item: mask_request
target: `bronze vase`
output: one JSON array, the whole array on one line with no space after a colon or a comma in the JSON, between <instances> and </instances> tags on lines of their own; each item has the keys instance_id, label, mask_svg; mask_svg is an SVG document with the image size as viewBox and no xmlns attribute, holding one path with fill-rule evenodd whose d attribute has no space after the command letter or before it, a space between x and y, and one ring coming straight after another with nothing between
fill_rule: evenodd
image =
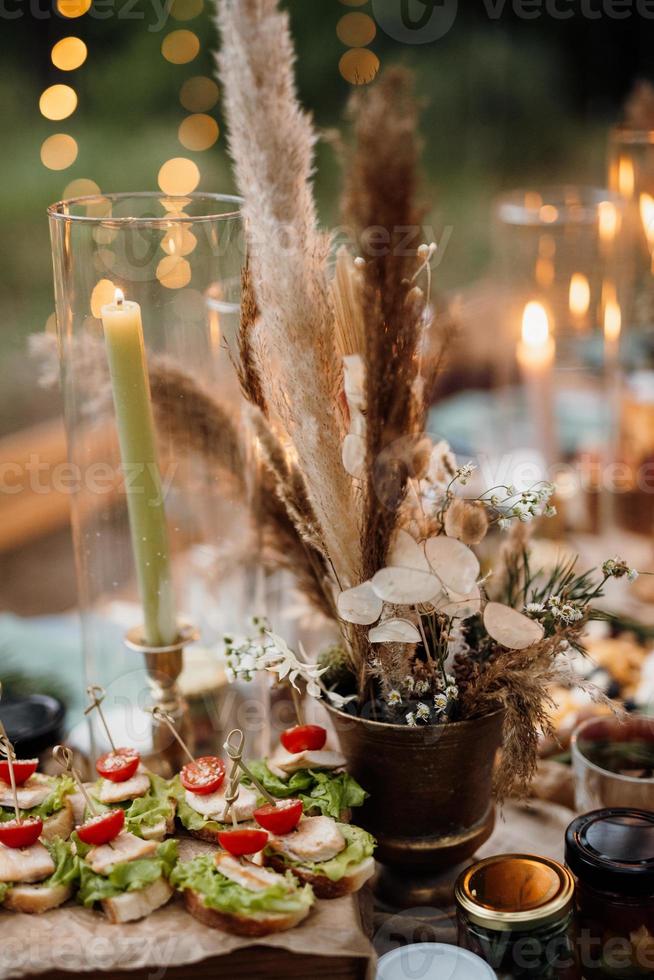
<instances>
[{"instance_id":1,"label":"bronze vase","mask_svg":"<svg viewBox=\"0 0 654 980\"><path fill-rule=\"evenodd\" d=\"M363 807L356 813L356 821L376 837L378 844L376 855L380 868L375 887L378 897L391 906L404 908L428 905L442 890L443 873L468 860L492 833L495 817L492 790L494 761L502 740L503 711L498 711L476 720L412 727L381 723L350 715L328 707L351 773L370 794Z\"/></svg>"}]
</instances>

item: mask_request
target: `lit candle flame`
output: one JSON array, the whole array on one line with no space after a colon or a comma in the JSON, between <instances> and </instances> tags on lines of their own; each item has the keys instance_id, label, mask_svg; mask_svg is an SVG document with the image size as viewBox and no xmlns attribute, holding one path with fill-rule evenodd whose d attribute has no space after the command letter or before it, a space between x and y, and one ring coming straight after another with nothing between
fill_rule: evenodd
<instances>
[{"instance_id":1,"label":"lit candle flame","mask_svg":"<svg viewBox=\"0 0 654 980\"><path fill-rule=\"evenodd\" d=\"M590 286L587 277L581 273L575 273L571 276L569 291L569 307L572 314L578 317L583 317L588 311L590 303Z\"/></svg>"},{"instance_id":2,"label":"lit candle flame","mask_svg":"<svg viewBox=\"0 0 654 980\"><path fill-rule=\"evenodd\" d=\"M646 193L640 194L640 215L647 239L650 246L654 246L654 197Z\"/></svg>"},{"instance_id":3,"label":"lit candle flame","mask_svg":"<svg viewBox=\"0 0 654 980\"><path fill-rule=\"evenodd\" d=\"M618 165L618 188L621 195L626 198L631 198L633 195L635 182L634 173L634 168L632 160L628 157L620 157Z\"/></svg>"},{"instance_id":4,"label":"lit candle flame","mask_svg":"<svg viewBox=\"0 0 654 980\"><path fill-rule=\"evenodd\" d=\"M549 338L549 323L547 313L543 306L534 300L526 304L523 315L522 324L522 341L529 349L542 348L547 345Z\"/></svg>"},{"instance_id":5,"label":"lit candle flame","mask_svg":"<svg viewBox=\"0 0 654 980\"><path fill-rule=\"evenodd\" d=\"M610 201L601 201L598 206L598 224L600 241L609 242L613 240L618 229L618 213L614 204Z\"/></svg>"},{"instance_id":6,"label":"lit candle flame","mask_svg":"<svg viewBox=\"0 0 654 980\"><path fill-rule=\"evenodd\" d=\"M124 302L125 297L123 292L120 288L116 288L115 291L114 301L117 306L121 306Z\"/></svg>"},{"instance_id":7,"label":"lit candle flame","mask_svg":"<svg viewBox=\"0 0 654 980\"><path fill-rule=\"evenodd\" d=\"M604 334L607 341L614 342L619 338L621 329L621 310L619 305L616 300L612 299L607 301L604 312Z\"/></svg>"}]
</instances>

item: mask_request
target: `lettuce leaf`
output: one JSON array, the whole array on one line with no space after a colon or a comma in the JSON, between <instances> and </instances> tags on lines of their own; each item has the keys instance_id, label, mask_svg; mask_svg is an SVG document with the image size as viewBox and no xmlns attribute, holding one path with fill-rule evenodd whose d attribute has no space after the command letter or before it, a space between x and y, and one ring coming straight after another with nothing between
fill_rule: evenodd
<instances>
[{"instance_id":1,"label":"lettuce leaf","mask_svg":"<svg viewBox=\"0 0 654 980\"><path fill-rule=\"evenodd\" d=\"M355 867L373 855L375 847L375 839L363 829L352 825L339 823L338 827L346 842L346 848L333 858L328 861L316 863L312 862L295 860L270 848L266 848L266 853L282 859L288 867L296 866L310 869L313 873L326 875L331 881L338 881L349 874Z\"/></svg>"},{"instance_id":2,"label":"lettuce leaf","mask_svg":"<svg viewBox=\"0 0 654 980\"><path fill-rule=\"evenodd\" d=\"M144 829L152 828L163 821L167 822L173 819L175 810L171 800L175 795L170 781L149 772L150 790L145 796L126 801L109 806L101 802L94 793L94 800L100 813L120 806L125 812L125 829L142 838Z\"/></svg>"},{"instance_id":3,"label":"lettuce leaf","mask_svg":"<svg viewBox=\"0 0 654 980\"><path fill-rule=\"evenodd\" d=\"M43 883L49 886L66 885L75 882L79 876L79 860L74 853L70 842L58 838L45 844L55 864L55 872Z\"/></svg>"},{"instance_id":4,"label":"lettuce leaf","mask_svg":"<svg viewBox=\"0 0 654 980\"><path fill-rule=\"evenodd\" d=\"M310 907L314 900L312 888L308 885L301 887L291 873L279 877L279 883L260 891L251 891L232 881L220 873L216 867L211 855L201 855L188 862L178 864L171 877L171 883L179 890L191 889L199 894L206 906L223 912L240 914L261 912L278 913L293 912Z\"/></svg>"},{"instance_id":5,"label":"lettuce leaf","mask_svg":"<svg viewBox=\"0 0 654 980\"><path fill-rule=\"evenodd\" d=\"M184 828L190 831L196 831L205 830L216 834L224 828L224 824L216 820L203 816L193 809L187 802L185 796L185 791L180 781L178 775L170 781L171 796L173 795L177 804L177 816Z\"/></svg>"},{"instance_id":6,"label":"lettuce leaf","mask_svg":"<svg viewBox=\"0 0 654 980\"><path fill-rule=\"evenodd\" d=\"M84 861L80 862L80 885L77 898L85 907L91 907L97 902L111 898L126 892L142 890L162 877L169 879L178 858L177 840L169 839L158 846L155 856L117 864L108 875L97 875ZM89 849L76 839L76 846L79 852L88 853Z\"/></svg>"},{"instance_id":7,"label":"lettuce leaf","mask_svg":"<svg viewBox=\"0 0 654 980\"><path fill-rule=\"evenodd\" d=\"M4 903L7 893L11 887L11 883L4 883L0 882L0 904Z\"/></svg>"},{"instance_id":8,"label":"lettuce leaf","mask_svg":"<svg viewBox=\"0 0 654 980\"><path fill-rule=\"evenodd\" d=\"M264 760L256 760L248 765L253 774L272 795L281 799L297 796L301 799L306 811L317 810L323 815L338 819L345 810L362 805L368 795L351 775L345 772L336 774L325 770L299 770L290 776L289 781L284 781L271 772Z\"/></svg>"},{"instance_id":9,"label":"lettuce leaf","mask_svg":"<svg viewBox=\"0 0 654 980\"><path fill-rule=\"evenodd\" d=\"M63 775L59 777L50 777L52 791L39 806L21 811L21 817L33 816L44 820L63 809L67 797L75 791L75 784L73 778L67 775ZM13 809L1 808L0 813L0 822L5 822L14 819L15 814Z\"/></svg>"}]
</instances>

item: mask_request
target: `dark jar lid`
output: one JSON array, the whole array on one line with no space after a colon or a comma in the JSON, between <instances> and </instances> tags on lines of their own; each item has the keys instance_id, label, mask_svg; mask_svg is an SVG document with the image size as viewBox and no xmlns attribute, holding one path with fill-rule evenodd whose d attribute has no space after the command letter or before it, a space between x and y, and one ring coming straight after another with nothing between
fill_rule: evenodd
<instances>
[{"instance_id":1,"label":"dark jar lid","mask_svg":"<svg viewBox=\"0 0 654 980\"><path fill-rule=\"evenodd\" d=\"M60 701L50 696L33 694L25 697L0 702L0 719L6 728L7 734L19 757L29 758L38 756L58 742L62 740L65 715L65 707Z\"/></svg>"},{"instance_id":2,"label":"dark jar lid","mask_svg":"<svg viewBox=\"0 0 654 980\"><path fill-rule=\"evenodd\" d=\"M608 808L590 812L575 819L566 830L566 863L575 876L582 882L598 890L634 897L654 896L654 813L630 808Z\"/></svg>"},{"instance_id":3,"label":"dark jar lid","mask_svg":"<svg viewBox=\"0 0 654 980\"><path fill-rule=\"evenodd\" d=\"M571 911L574 894L574 879L567 869L552 859L530 854L505 854L491 857L473 864L460 875L455 886L455 897L458 908L464 912L472 922L490 931L513 932L531 932L548 927L566 918Z\"/></svg>"}]
</instances>

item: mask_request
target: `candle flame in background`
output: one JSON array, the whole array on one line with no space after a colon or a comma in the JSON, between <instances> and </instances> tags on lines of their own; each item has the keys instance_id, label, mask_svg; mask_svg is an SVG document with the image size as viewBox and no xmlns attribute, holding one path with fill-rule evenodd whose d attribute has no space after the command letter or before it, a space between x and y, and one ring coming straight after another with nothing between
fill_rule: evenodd
<instances>
[{"instance_id":1,"label":"candle flame in background","mask_svg":"<svg viewBox=\"0 0 654 980\"><path fill-rule=\"evenodd\" d=\"M654 246L654 197L647 193L640 194L640 213L641 219L648 242L650 246Z\"/></svg>"},{"instance_id":2,"label":"candle flame in background","mask_svg":"<svg viewBox=\"0 0 654 980\"><path fill-rule=\"evenodd\" d=\"M569 291L569 305L570 311L575 317L584 317L588 311L590 304L590 286L587 277L582 273L575 273L571 276Z\"/></svg>"},{"instance_id":3,"label":"candle flame in background","mask_svg":"<svg viewBox=\"0 0 654 980\"><path fill-rule=\"evenodd\" d=\"M114 301L117 305L121 305L124 303L125 297L123 292L120 288L116 287L114 295Z\"/></svg>"},{"instance_id":4,"label":"candle flame in background","mask_svg":"<svg viewBox=\"0 0 654 980\"><path fill-rule=\"evenodd\" d=\"M618 229L618 212L614 204L609 201L601 201L598 206L598 218L599 236L601 241L606 243L610 242L614 239Z\"/></svg>"},{"instance_id":5,"label":"candle flame in background","mask_svg":"<svg viewBox=\"0 0 654 980\"><path fill-rule=\"evenodd\" d=\"M528 347L533 349L543 347L547 344L549 337L549 322L546 310L538 301L531 301L526 304L523 314L522 323L522 341Z\"/></svg>"},{"instance_id":6,"label":"candle flame in background","mask_svg":"<svg viewBox=\"0 0 654 980\"><path fill-rule=\"evenodd\" d=\"M604 335L606 340L610 342L615 342L619 338L621 330L621 310L619 305L616 300L612 299L606 303L604 313Z\"/></svg>"},{"instance_id":7,"label":"candle flame in background","mask_svg":"<svg viewBox=\"0 0 654 980\"><path fill-rule=\"evenodd\" d=\"M635 181L633 161L628 157L620 157L618 164L618 171L617 180L619 193L626 198L632 198L634 191Z\"/></svg>"}]
</instances>

